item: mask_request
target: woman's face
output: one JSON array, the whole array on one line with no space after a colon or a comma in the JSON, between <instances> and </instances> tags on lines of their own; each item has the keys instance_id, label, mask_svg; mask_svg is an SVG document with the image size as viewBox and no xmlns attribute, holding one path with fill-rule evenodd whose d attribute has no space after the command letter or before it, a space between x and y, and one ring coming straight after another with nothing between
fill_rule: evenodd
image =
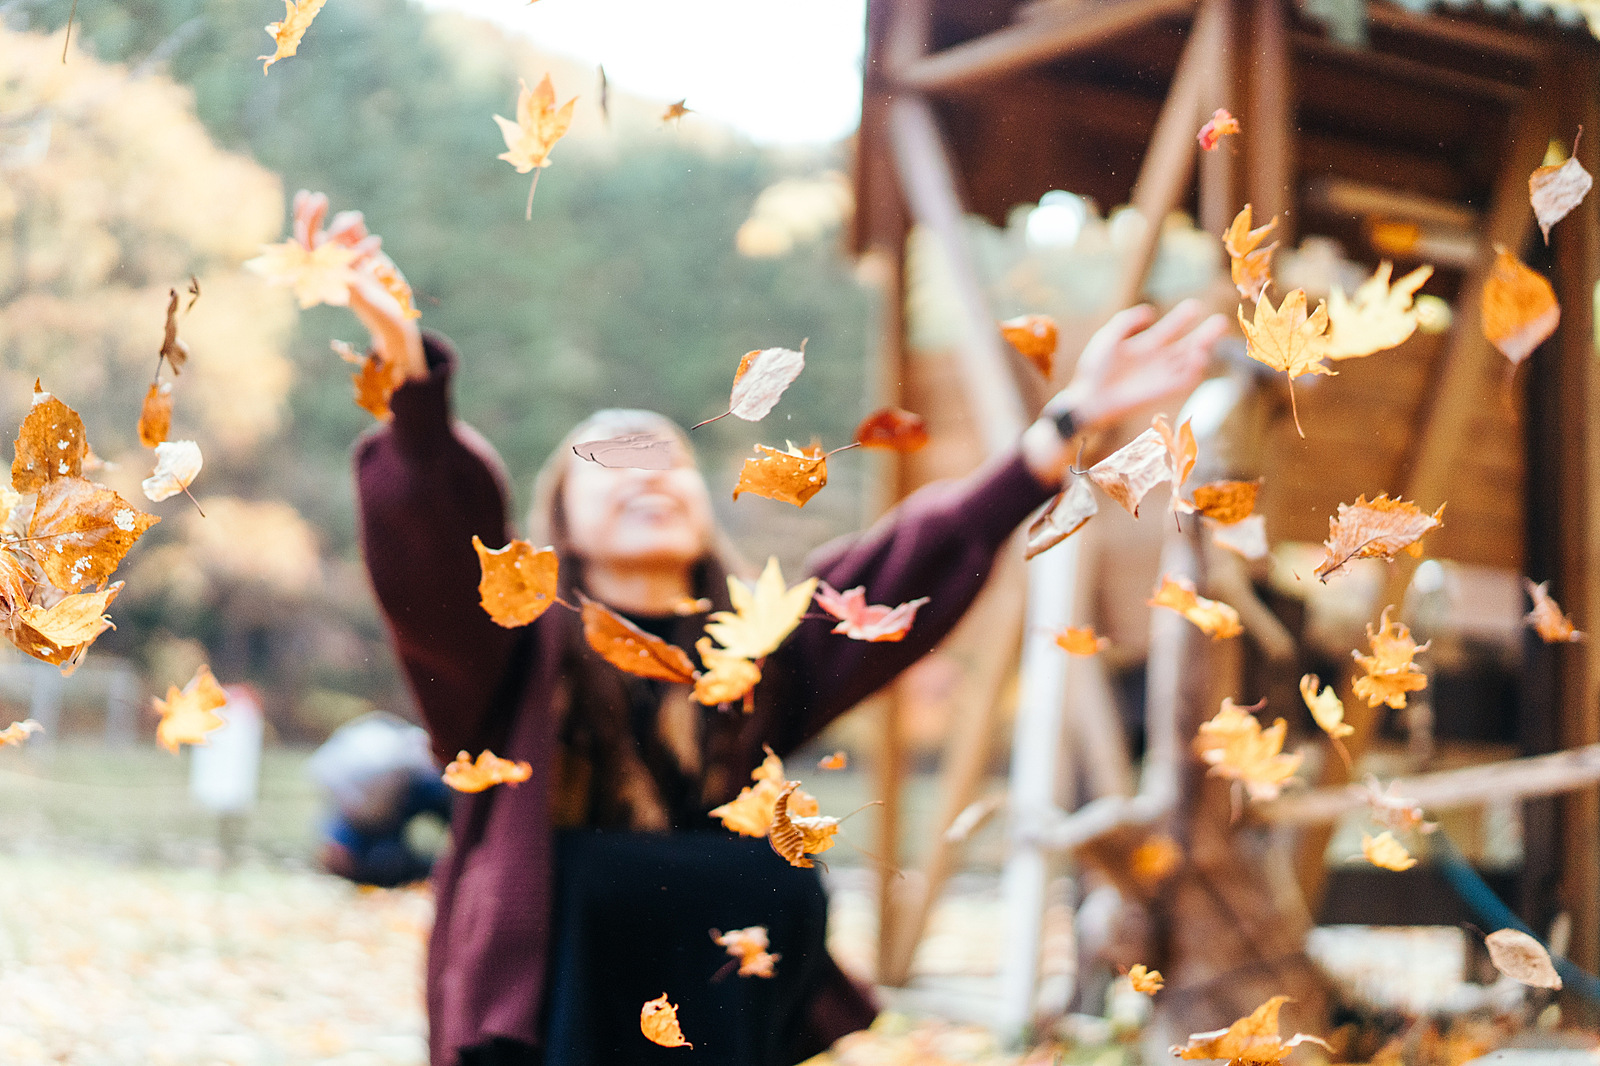
<instances>
[{"instance_id":1,"label":"woman's face","mask_svg":"<svg viewBox=\"0 0 1600 1066\"><path fill-rule=\"evenodd\" d=\"M573 552L590 563L631 568L682 567L701 559L709 549L713 521L707 486L685 449L674 442L675 465L665 471L607 467L573 456L566 475L562 502Z\"/></svg>"}]
</instances>

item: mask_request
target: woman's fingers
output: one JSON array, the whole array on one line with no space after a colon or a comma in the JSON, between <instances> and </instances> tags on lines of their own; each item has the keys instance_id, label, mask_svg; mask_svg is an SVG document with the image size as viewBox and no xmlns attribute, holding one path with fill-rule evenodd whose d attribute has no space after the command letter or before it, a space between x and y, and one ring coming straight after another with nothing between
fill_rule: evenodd
<instances>
[{"instance_id":1,"label":"woman's fingers","mask_svg":"<svg viewBox=\"0 0 1600 1066\"><path fill-rule=\"evenodd\" d=\"M1156 349L1169 343L1189 332L1205 313L1199 300L1191 298L1180 302L1163 316L1137 335L1133 340L1146 349Z\"/></svg>"},{"instance_id":2,"label":"woman's fingers","mask_svg":"<svg viewBox=\"0 0 1600 1066\"><path fill-rule=\"evenodd\" d=\"M1141 304L1118 311L1101 327L1098 333L1116 344L1124 343L1131 337L1149 329L1156 318L1155 308L1147 304Z\"/></svg>"}]
</instances>

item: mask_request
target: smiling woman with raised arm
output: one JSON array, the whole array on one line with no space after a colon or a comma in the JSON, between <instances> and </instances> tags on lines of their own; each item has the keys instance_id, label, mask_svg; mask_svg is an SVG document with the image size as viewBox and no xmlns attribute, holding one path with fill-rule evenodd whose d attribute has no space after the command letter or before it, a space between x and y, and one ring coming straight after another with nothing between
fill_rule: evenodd
<instances>
[{"instance_id":1,"label":"smiling woman with raised arm","mask_svg":"<svg viewBox=\"0 0 1600 1066\"><path fill-rule=\"evenodd\" d=\"M519 630L498 627L480 606L474 535L493 548L511 539L504 469L486 440L450 415L450 383L459 361L444 337L423 334L376 284L362 283L350 300L383 355L404 365L408 379L392 396L393 420L359 441L355 456L363 549L379 602L439 758L487 749L533 766L529 781L460 798L453 815L450 850L436 865L437 918L429 949L427 991L432 1066L503 1066L655 1063L683 1053L654 1046L639 1031L640 1006L668 991L698 1064L788 1066L873 1020L872 997L840 971L825 951L826 898L817 870L791 868L762 840L734 836L708 814L747 785L767 746L783 757L930 650L962 618L1012 529L1057 490L1077 448L1063 433L1088 434L1163 396L1192 389L1225 322L1187 302L1158 321L1147 307L1121 312L1089 341L1074 379L1011 451L966 478L921 489L866 532L825 545L808 563L809 571L840 590L864 585L870 603L930 599L900 643L863 643L830 634L831 620L806 619L765 662L749 714L693 704L687 687L621 673L589 648L573 612L552 609ZM693 656L706 617L696 599L726 610L729 561L685 433L659 414L604 410L574 429L539 473L530 536L559 552L563 597L579 590ZM572 442L643 430L673 440L674 464L666 470L609 469L575 458ZM727 958L708 931L765 925L778 960L773 977L715 977Z\"/></svg>"}]
</instances>

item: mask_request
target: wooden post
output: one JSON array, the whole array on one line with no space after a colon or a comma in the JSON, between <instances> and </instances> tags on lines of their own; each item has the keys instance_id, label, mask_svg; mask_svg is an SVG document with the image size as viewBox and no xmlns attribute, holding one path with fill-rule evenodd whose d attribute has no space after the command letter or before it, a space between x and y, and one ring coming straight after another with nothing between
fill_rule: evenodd
<instances>
[{"instance_id":1,"label":"wooden post","mask_svg":"<svg viewBox=\"0 0 1600 1066\"><path fill-rule=\"evenodd\" d=\"M1293 89L1289 37L1283 0L1254 0L1246 58L1242 67L1247 80L1242 121L1246 161L1246 190L1258 225L1275 216L1281 217L1275 236L1286 247L1292 246L1297 222L1295 217Z\"/></svg>"},{"instance_id":2,"label":"wooden post","mask_svg":"<svg viewBox=\"0 0 1600 1066\"><path fill-rule=\"evenodd\" d=\"M1207 232L1220 237L1238 210L1236 173L1238 157L1234 152L1220 149L1201 153L1198 171L1199 226ZM1223 26L1220 42L1213 53L1210 75L1201 102L1201 115L1208 117L1218 108L1225 108L1235 113L1238 109L1235 94L1237 48L1235 41L1237 19L1233 3L1228 0L1221 16Z\"/></svg>"}]
</instances>

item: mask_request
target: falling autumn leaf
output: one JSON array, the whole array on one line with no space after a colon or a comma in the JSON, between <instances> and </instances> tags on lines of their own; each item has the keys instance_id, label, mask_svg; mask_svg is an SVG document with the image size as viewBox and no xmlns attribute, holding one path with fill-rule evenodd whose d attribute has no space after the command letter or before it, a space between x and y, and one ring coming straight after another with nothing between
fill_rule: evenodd
<instances>
[{"instance_id":1,"label":"falling autumn leaf","mask_svg":"<svg viewBox=\"0 0 1600 1066\"><path fill-rule=\"evenodd\" d=\"M42 732L43 728L36 720L28 719L19 722L15 722L0 730L0 747L7 746L21 746L32 733Z\"/></svg>"},{"instance_id":2,"label":"falling autumn leaf","mask_svg":"<svg viewBox=\"0 0 1600 1066\"><path fill-rule=\"evenodd\" d=\"M717 706L743 699L761 679L761 669L750 659L715 647L709 637L700 637L695 644L705 670L695 679L692 698L706 706Z\"/></svg>"},{"instance_id":3,"label":"falling autumn leaf","mask_svg":"<svg viewBox=\"0 0 1600 1066\"><path fill-rule=\"evenodd\" d=\"M864 585L840 593L825 582L819 582L814 597L819 607L839 621L831 631L853 639L872 642L898 642L908 633L918 609L929 601L926 596L892 607L885 605L867 605Z\"/></svg>"},{"instance_id":4,"label":"falling autumn leaf","mask_svg":"<svg viewBox=\"0 0 1600 1066\"><path fill-rule=\"evenodd\" d=\"M1129 857L1129 872L1138 885L1149 892L1153 892L1179 867L1183 859L1182 850L1172 838L1162 834L1154 834L1140 844Z\"/></svg>"},{"instance_id":5,"label":"falling autumn leaf","mask_svg":"<svg viewBox=\"0 0 1600 1066\"><path fill-rule=\"evenodd\" d=\"M281 59L295 56L304 34L328 0L284 0L286 11L284 20L267 25L266 32L274 39L275 51L271 56L264 55L255 57L263 62L263 74L266 75L270 66Z\"/></svg>"},{"instance_id":6,"label":"falling autumn leaf","mask_svg":"<svg viewBox=\"0 0 1600 1066\"><path fill-rule=\"evenodd\" d=\"M1051 316L1042 314L1029 314L1003 321L999 325L1003 338L1031 363L1047 380L1053 376L1054 358L1059 342L1059 332L1057 324Z\"/></svg>"},{"instance_id":7,"label":"falling autumn leaf","mask_svg":"<svg viewBox=\"0 0 1600 1066\"><path fill-rule=\"evenodd\" d=\"M390 400L394 391L407 380L404 369L399 363L384 360L375 349L365 355L357 354L350 345L342 341L332 340L329 347L345 361L357 367L351 378L355 403L381 421L391 418Z\"/></svg>"},{"instance_id":8,"label":"falling autumn leaf","mask_svg":"<svg viewBox=\"0 0 1600 1066\"><path fill-rule=\"evenodd\" d=\"M1067 539L1084 526L1099 510L1087 477L1070 476L1062 492L1057 494L1028 528L1024 558L1030 559Z\"/></svg>"},{"instance_id":9,"label":"falling autumn leaf","mask_svg":"<svg viewBox=\"0 0 1600 1066\"><path fill-rule=\"evenodd\" d=\"M180 373L190 354L187 345L178 337L178 311L180 300L177 288L171 288L169 292L169 304L166 312L163 342L158 354L160 359L165 360L172 368L175 374Z\"/></svg>"},{"instance_id":10,"label":"falling autumn leaf","mask_svg":"<svg viewBox=\"0 0 1600 1066\"><path fill-rule=\"evenodd\" d=\"M521 80L516 112L518 121L513 122L497 114L492 117L500 128L507 150L496 157L513 165L520 175L550 166L549 155L554 146L566 133L571 124L577 97L570 99L558 109L555 103L555 91L548 72L533 91L528 89L525 80ZM537 173L530 189L525 216L531 220L533 192L537 184Z\"/></svg>"},{"instance_id":11,"label":"falling autumn leaf","mask_svg":"<svg viewBox=\"0 0 1600 1066\"><path fill-rule=\"evenodd\" d=\"M1238 612L1228 604L1198 596L1196 588L1187 578L1164 575L1161 583L1148 605L1169 608L1176 611L1214 639L1219 640L1236 636L1243 632Z\"/></svg>"},{"instance_id":12,"label":"falling autumn leaf","mask_svg":"<svg viewBox=\"0 0 1600 1066\"><path fill-rule=\"evenodd\" d=\"M865 448L883 449L905 454L915 452L926 446L929 440L929 434L923 419L914 413L894 407L884 407L868 415L857 427L853 439Z\"/></svg>"},{"instance_id":13,"label":"falling autumn leaf","mask_svg":"<svg viewBox=\"0 0 1600 1066\"><path fill-rule=\"evenodd\" d=\"M1381 824L1396 832L1415 832L1427 834L1436 830L1438 824L1426 821L1421 807L1412 799L1400 795L1396 790L1399 783L1391 781L1387 789L1381 788L1375 776L1368 775L1363 792L1372 817Z\"/></svg>"},{"instance_id":14,"label":"falling autumn leaf","mask_svg":"<svg viewBox=\"0 0 1600 1066\"><path fill-rule=\"evenodd\" d=\"M153 705L161 719L157 729L157 739L170 753L177 754L182 744L199 745L207 744L207 735L223 727L226 721L214 712L228 703L227 694L216 681L208 666L201 665L194 676L181 691L175 686L170 686L166 699L154 698Z\"/></svg>"},{"instance_id":15,"label":"falling autumn leaf","mask_svg":"<svg viewBox=\"0 0 1600 1066\"><path fill-rule=\"evenodd\" d=\"M107 580L134 544L159 518L136 509L112 490L75 477L51 480L39 491L27 532L32 554L50 581L61 589L74 593L89 585L98 585Z\"/></svg>"},{"instance_id":16,"label":"falling autumn leaf","mask_svg":"<svg viewBox=\"0 0 1600 1066\"><path fill-rule=\"evenodd\" d=\"M808 578L791 587L786 586L776 556L770 558L754 585L747 585L737 577L729 576L727 585L734 612L718 612L712 615L705 628L706 633L730 653L754 660L761 658L775 650L798 624L808 607L818 583L817 578Z\"/></svg>"},{"instance_id":17,"label":"falling autumn leaf","mask_svg":"<svg viewBox=\"0 0 1600 1066\"><path fill-rule=\"evenodd\" d=\"M328 196L301 189L293 199L292 236L281 243L262 246L260 253L243 266L264 276L268 283L292 288L302 309L322 304L348 306L350 289L364 273L372 277L395 298L406 317L419 317L412 304L411 289L391 259L381 251L382 239L368 231L361 211L341 211L324 230L323 224L330 206Z\"/></svg>"},{"instance_id":18,"label":"falling autumn leaf","mask_svg":"<svg viewBox=\"0 0 1600 1066\"><path fill-rule=\"evenodd\" d=\"M1202 126L1197 135L1197 139L1201 148L1206 151L1216 150L1222 136L1238 134L1241 129L1238 121L1227 109L1217 108L1210 119Z\"/></svg>"},{"instance_id":19,"label":"falling autumn leaf","mask_svg":"<svg viewBox=\"0 0 1600 1066\"><path fill-rule=\"evenodd\" d=\"M827 457L817 445L801 450L791 442L784 451L764 445L754 445L758 456L745 460L733 495L734 500L745 492L801 507L827 484Z\"/></svg>"},{"instance_id":20,"label":"falling autumn leaf","mask_svg":"<svg viewBox=\"0 0 1600 1066\"><path fill-rule=\"evenodd\" d=\"M1054 639L1056 644L1070 654L1082 656L1093 656L1110 645L1109 639L1097 636L1093 627L1087 627L1066 627L1055 635Z\"/></svg>"},{"instance_id":21,"label":"falling autumn leaf","mask_svg":"<svg viewBox=\"0 0 1600 1066\"><path fill-rule=\"evenodd\" d=\"M153 448L166 440L170 432L173 407L172 384L166 383L152 383L147 391L137 425L137 431L141 444L148 448Z\"/></svg>"},{"instance_id":22,"label":"falling autumn leaf","mask_svg":"<svg viewBox=\"0 0 1600 1066\"><path fill-rule=\"evenodd\" d=\"M1551 228L1581 203L1593 185L1593 178L1575 156L1582 131L1581 126L1573 145L1573 155L1560 164L1543 165L1536 169L1529 178L1530 201L1547 246Z\"/></svg>"},{"instance_id":23,"label":"falling autumn leaf","mask_svg":"<svg viewBox=\"0 0 1600 1066\"><path fill-rule=\"evenodd\" d=\"M604 467L657 470L667 470L679 465L679 445L674 439L647 432L636 432L605 439L581 442L573 446L574 453L580 458Z\"/></svg>"},{"instance_id":24,"label":"falling autumn leaf","mask_svg":"<svg viewBox=\"0 0 1600 1066\"><path fill-rule=\"evenodd\" d=\"M1246 321L1241 306L1237 312L1238 321L1247 338L1247 354L1263 364L1286 373L1290 384L1291 405L1297 430L1303 439L1304 433L1299 422L1293 388L1294 379L1307 374L1332 375L1337 373L1322 363L1328 319L1327 308L1322 304L1308 317L1304 290L1296 288L1286 295L1277 309L1273 308L1269 299L1264 293L1256 304L1253 321Z\"/></svg>"},{"instance_id":25,"label":"falling autumn leaf","mask_svg":"<svg viewBox=\"0 0 1600 1066\"><path fill-rule=\"evenodd\" d=\"M536 549L530 542L514 539L500 549L489 549L475 533L471 541L480 562L481 573L479 589L481 605L495 623L508 629L529 624L545 612L556 600L558 561L554 548Z\"/></svg>"},{"instance_id":26,"label":"falling autumn leaf","mask_svg":"<svg viewBox=\"0 0 1600 1066\"><path fill-rule=\"evenodd\" d=\"M709 598L697 598L689 596L682 596L673 603L671 613L678 617L686 617L708 613L713 605Z\"/></svg>"},{"instance_id":27,"label":"falling autumn leaf","mask_svg":"<svg viewBox=\"0 0 1600 1066\"><path fill-rule=\"evenodd\" d=\"M848 758L846 751L840 750L828 756L823 757L818 764L818 769L826 771L841 771L847 768Z\"/></svg>"},{"instance_id":28,"label":"falling autumn leaf","mask_svg":"<svg viewBox=\"0 0 1600 1066\"><path fill-rule=\"evenodd\" d=\"M143 480L142 489L147 498L153 502L160 502L188 489L202 468L203 460L198 444L192 440L164 442L156 446L156 466L151 476Z\"/></svg>"},{"instance_id":29,"label":"falling autumn leaf","mask_svg":"<svg viewBox=\"0 0 1600 1066\"><path fill-rule=\"evenodd\" d=\"M1197 450L1190 423L1186 420L1174 434L1162 415L1156 415L1151 428L1092 467L1087 473L1087 477L1137 518L1140 501L1149 491L1162 482L1171 482L1173 486L1172 506L1176 510L1188 510L1190 505L1181 498L1176 490L1194 466Z\"/></svg>"},{"instance_id":30,"label":"falling autumn leaf","mask_svg":"<svg viewBox=\"0 0 1600 1066\"><path fill-rule=\"evenodd\" d=\"M1331 685L1319 690L1320 680L1316 674L1305 674L1300 681L1299 688L1303 699L1317 725L1332 738L1339 739L1352 734L1355 729L1344 721L1344 706Z\"/></svg>"},{"instance_id":31,"label":"falling autumn leaf","mask_svg":"<svg viewBox=\"0 0 1600 1066\"><path fill-rule=\"evenodd\" d=\"M736 369L728 411L692 426L691 431L730 415L752 422L760 421L774 408L783 394L804 369L804 342L799 350L773 348L746 352Z\"/></svg>"},{"instance_id":32,"label":"falling autumn leaf","mask_svg":"<svg viewBox=\"0 0 1600 1066\"><path fill-rule=\"evenodd\" d=\"M1395 839L1390 831L1384 830L1376 838L1364 833L1362 839L1362 852L1367 861L1379 868L1399 872L1409 869L1417 865L1417 861L1400 842Z\"/></svg>"},{"instance_id":33,"label":"falling autumn leaf","mask_svg":"<svg viewBox=\"0 0 1600 1066\"><path fill-rule=\"evenodd\" d=\"M1418 329L1419 319L1413 304L1416 292L1432 276L1433 266L1420 266L1390 285L1392 263L1383 260L1372 276L1360 285L1352 298L1347 298L1342 288L1335 285L1330 294L1328 308L1329 327L1322 353L1327 359L1340 360L1366 356L1395 347L1407 340Z\"/></svg>"},{"instance_id":34,"label":"falling autumn leaf","mask_svg":"<svg viewBox=\"0 0 1600 1066\"><path fill-rule=\"evenodd\" d=\"M1283 718L1276 719L1273 725L1263 729L1258 719L1246 709L1238 707L1231 699L1224 699L1218 714L1200 726L1194 742L1195 751L1211 768L1212 774L1241 782L1252 800L1274 799L1299 768L1303 758L1300 753L1282 754L1287 725Z\"/></svg>"},{"instance_id":35,"label":"falling autumn leaf","mask_svg":"<svg viewBox=\"0 0 1600 1066\"><path fill-rule=\"evenodd\" d=\"M759 838L767 835L771 826L777 798L786 783L785 768L780 758L767 748L765 761L750 774L754 785L743 787L736 798L710 811L708 816L720 819L726 829L744 836ZM816 800L804 791L796 790L789 797L788 808L791 817L796 815L813 816L818 814L820 809Z\"/></svg>"},{"instance_id":36,"label":"falling autumn leaf","mask_svg":"<svg viewBox=\"0 0 1600 1066\"><path fill-rule=\"evenodd\" d=\"M516 785L531 778L531 764L525 761L513 761L501 758L485 748L474 761L468 752L462 750L455 759L447 765L442 775L442 782L452 789L465 793L478 793L498 784Z\"/></svg>"},{"instance_id":37,"label":"falling autumn leaf","mask_svg":"<svg viewBox=\"0 0 1600 1066\"><path fill-rule=\"evenodd\" d=\"M1390 561L1398 551L1407 550L1414 558L1421 555L1420 538L1442 525L1443 504L1430 516L1413 503L1391 498L1383 494L1369 502L1361 495L1354 504L1340 504L1337 515L1330 518L1330 534L1324 545L1326 554L1314 573L1324 582L1355 558L1382 558Z\"/></svg>"},{"instance_id":38,"label":"falling autumn leaf","mask_svg":"<svg viewBox=\"0 0 1600 1066\"><path fill-rule=\"evenodd\" d=\"M1147 995L1153 995L1164 986L1164 978L1158 970L1149 970L1142 964L1135 964L1130 968L1127 976L1134 991Z\"/></svg>"},{"instance_id":39,"label":"falling autumn leaf","mask_svg":"<svg viewBox=\"0 0 1600 1066\"><path fill-rule=\"evenodd\" d=\"M56 478L81 476L87 445L83 422L76 412L48 393L41 391L36 383L31 409L22 424L15 442L15 456L12 468L12 485L17 492L25 494L39 491L47 482Z\"/></svg>"},{"instance_id":40,"label":"falling autumn leaf","mask_svg":"<svg viewBox=\"0 0 1600 1066\"><path fill-rule=\"evenodd\" d=\"M110 626L110 620L105 611L124 585L118 581L103 590L66 596L47 609L39 606L28 606L18 613L19 620L58 648L66 649L90 643Z\"/></svg>"},{"instance_id":41,"label":"falling autumn leaf","mask_svg":"<svg viewBox=\"0 0 1600 1066\"><path fill-rule=\"evenodd\" d=\"M1280 1009L1291 997L1281 995L1273 997L1259 1007L1250 1015L1237 1021L1225 1029L1192 1034L1187 1045L1171 1047L1171 1053L1183 1059L1227 1059L1230 1066L1266 1066L1284 1061L1290 1051L1302 1043L1311 1042L1327 1047L1326 1042L1314 1036L1298 1033L1285 1042L1278 1033Z\"/></svg>"},{"instance_id":42,"label":"falling autumn leaf","mask_svg":"<svg viewBox=\"0 0 1600 1066\"><path fill-rule=\"evenodd\" d=\"M1231 277L1242 298L1249 300L1260 300L1271 279L1271 259L1278 242L1260 248L1268 234L1276 227L1278 220L1276 216L1264 226L1252 230L1252 205L1246 204L1230 225L1223 238L1224 246L1231 259Z\"/></svg>"},{"instance_id":43,"label":"falling autumn leaf","mask_svg":"<svg viewBox=\"0 0 1600 1066\"><path fill-rule=\"evenodd\" d=\"M664 1047L694 1047L684 1037L677 1018L677 1007L669 1002L667 994L663 994L655 999L646 1002L641 1009L640 1027L644 1036L652 1042Z\"/></svg>"},{"instance_id":44,"label":"falling autumn leaf","mask_svg":"<svg viewBox=\"0 0 1600 1066\"><path fill-rule=\"evenodd\" d=\"M799 782L790 781L785 783L775 800L768 839L773 850L793 866L801 868L812 868L815 864L806 856L819 854L832 848L839 823L839 818L818 815L804 816L793 813L789 808L791 797L799 790Z\"/></svg>"},{"instance_id":45,"label":"falling autumn leaf","mask_svg":"<svg viewBox=\"0 0 1600 1066\"><path fill-rule=\"evenodd\" d=\"M769 952L770 943L768 929L764 926L753 926L722 933L716 930L711 931L712 941L725 948L728 955L739 960L738 975L770 978L775 975L774 964L781 959L781 955Z\"/></svg>"},{"instance_id":46,"label":"falling autumn leaf","mask_svg":"<svg viewBox=\"0 0 1600 1066\"><path fill-rule=\"evenodd\" d=\"M1584 632L1576 629L1572 622L1561 610L1558 603L1548 595L1548 582L1536 583L1524 577L1524 585L1532 600L1532 610L1524 617L1524 621L1533 627L1545 643L1576 642L1584 640L1586 636Z\"/></svg>"},{"instance_id":47,"label":"falling autumn leaf","mask_svg":"<svg viewBox=\"0 0 1600 1066\"><path fill-rule=\"evenodd\" d=\"M1485 337L1515 365L1519 364L1554 333L1560 322L1560 309L1550 283L1542 276L1524 265L1505 248L1496 247L1496 258L1481 295L1482 327Z\"/></svg>"},{"instance_id":48,"label":"falling autumn leaf","mask_svg":"<svg viewBox=\"0 0 1600 1066\"><path fill-rule=\"evenodd\" d=\"M1485 945L1489 952L1491 961L1499 972L1525 985L1555 990L1561 989L1563 985L1546 948L1537 939L1522 931L1512 928L1504 928L1490 934L1485 938Z\"/></svg>"},{"instance_id":49,"label":"falling autumn leaf","mask_svg":"<svg viewBox=\"0 0 1600 1066\"><path fill-rule=\"evenodd\" d=\"M1221 480L1203 484L1193 489L1191 504L1196 512L1205 517L1225 525L1238 523L1251 515L1261 484L1261 478L1249 481Z\"/></svg>"},{"instance_id":50,"label":"falling autumn leaf","mask_svg":"<svg viewBox=\"0 0 1600 1066\"><path fill-rule=\"evenodd\" d=\"M291 287L300 306L303 310L321 304L344 306L348 304L350 286L358 279L353 266L358 253L349 247L329 242L310 249L292 239L277 244L264 246L258 256L246 262L244 266L264 276L269 283Z\"/></svg>"},{"instance_id":51,"label":"falling autumn leaf","mask_svg":"<svg viewBox=\"0 0 1600 1066\"><path fill-rule=\"evenodd\" d=\"M693 109L686 107L686 97L668 105L661 118L663 124L671 122L675 123L680 121L686 114L693 113Z\"/></svg>"},{"instance_id":52,"label":"falling autumn leaf","mask_svg":"<svg viewBox=\"0 0 1600 1066\"><path fill-rule=\"evenodd\" d=\"M1366 657L1354 650L1351 654L1367 673L1353 682L1355 696L1367 699L1369 708L1384 703L1394 709L1404 709L1407 703L1407 693L1424 689L1427 685L1427 677L1413 662L1415 655L1427 649L1431 642L1417 646L1405 624L1389 620L1392 605L1384 608L1380 621L1380 628L1375 632L1369 622L1366 630L1372 654Z\"/></svg>"},{"instance_id":53,"label":"falling autumn leaf","mask_svg":"<svg viewBox=\"0 0 1600 1066\"><path fill-rule=\"evenodd\" d=\"M692 662L683 650L643 630L598 602L589 599L580 593L582 622L587 643L608 662L624 671L638 676L675 683L691 683L694 679L695 671Z\"/></svg>"}]
</instances>

